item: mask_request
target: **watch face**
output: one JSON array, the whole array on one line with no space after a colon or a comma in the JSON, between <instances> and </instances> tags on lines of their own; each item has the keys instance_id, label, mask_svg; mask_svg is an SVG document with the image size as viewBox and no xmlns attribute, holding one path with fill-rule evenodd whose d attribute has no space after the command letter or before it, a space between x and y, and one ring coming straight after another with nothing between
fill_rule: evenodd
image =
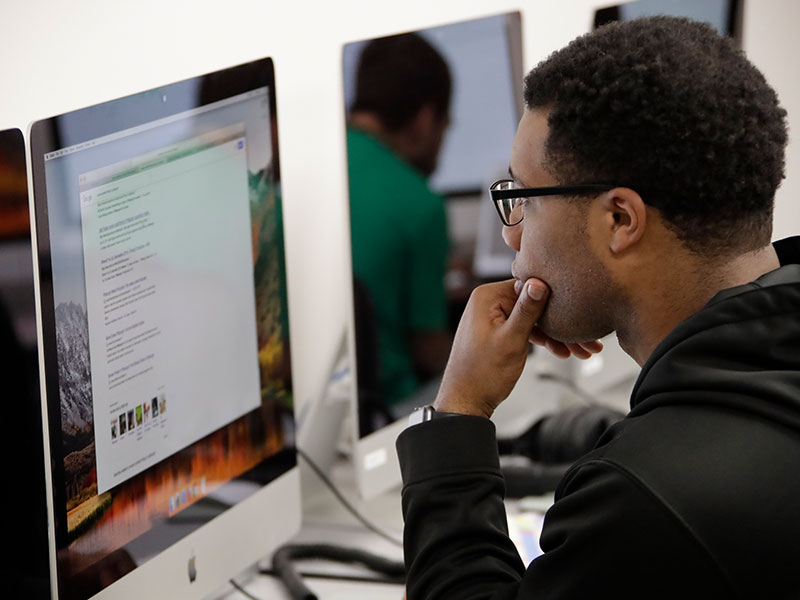
<instances>
[{"instance_id":1,"label":"watch face","mask_svg":"<svg viewBox=\"0 0 800 600\"><path fill-rule=\"evenodd\" d=\"M428 405L416 408L409 417L408 425L410 426L418 424L426 421L430 421L433 417L435 415L435 411L432 406Z\"/></svg>"}]
</instances>

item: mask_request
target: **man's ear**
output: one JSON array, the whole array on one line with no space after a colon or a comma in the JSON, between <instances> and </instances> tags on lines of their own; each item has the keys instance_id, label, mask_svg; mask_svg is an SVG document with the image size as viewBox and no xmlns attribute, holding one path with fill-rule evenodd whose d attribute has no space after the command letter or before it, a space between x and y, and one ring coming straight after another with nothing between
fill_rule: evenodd
<instances>
[{"instance_id":1,"label":"man's ear","mask_svg":"<svg viewBox=\"0 0 800 600\"><path fill-rule=\"evenodd\" d=\"M610 251L615 254L621 254L636 245L642 238L645 232L647 217L646 205L638 193L629 188L619 187L606 192L602 199L602 207L606 216L604 221L607 227L608 241Z\"/></svg>"},{"instance_id":2,"label":"man's ear","mask_svg":"<svg viewBox=\"0 0 800 600\"><path fill-rule=\"evenodd\" d=\"M409 123L408 129L411 139L417 141L427 139L431 131L436 125L438 114L433 105L428 103L423 105L417 112Z\"/></svg>"}]
</instances>

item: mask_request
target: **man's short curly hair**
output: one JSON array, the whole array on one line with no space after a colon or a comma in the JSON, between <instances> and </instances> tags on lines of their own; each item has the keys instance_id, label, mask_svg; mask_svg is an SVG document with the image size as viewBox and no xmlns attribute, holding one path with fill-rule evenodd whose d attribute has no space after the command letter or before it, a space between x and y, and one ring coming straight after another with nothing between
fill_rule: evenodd
<instances>
[{"instance_id":1,"label":"man's short curly hair","mask_svg":"<svg viewBox=\"0 0 800 600\"><path fill-rule=\"evenodd\" d=\"M601 183L626 186L638 191L647 204L659 210L667 224L690 250L710 257L758 249L770 242L774 194L784 175L784 152L787 139L786 113L765 78L727 38L720 37L710 26L683 18L651 17L605 26L572 42L536 66L525 78L525 101L528 108L548 111L550 130L546 146L546 167L562 184Z\"/></svg>"}]
</instances>

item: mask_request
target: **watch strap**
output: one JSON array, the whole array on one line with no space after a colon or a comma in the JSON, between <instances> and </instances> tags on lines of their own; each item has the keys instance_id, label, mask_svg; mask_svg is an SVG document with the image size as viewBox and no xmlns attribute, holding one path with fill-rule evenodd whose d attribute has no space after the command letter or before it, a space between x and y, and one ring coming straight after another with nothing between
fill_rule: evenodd
<instances>
[{"instance_id":1,"label":"watch strap","mask_svg":"<svg viewBox=\"0 0 800 600\"><path fill-rule=\"evenodd\" d=\"M408 425L409 427L415 425L435 419L454 416L460 416L459 413L443 412L436 411L432 405L424 405L426 406L416 407L409 417Z\"/></svg>"}]
</instances>

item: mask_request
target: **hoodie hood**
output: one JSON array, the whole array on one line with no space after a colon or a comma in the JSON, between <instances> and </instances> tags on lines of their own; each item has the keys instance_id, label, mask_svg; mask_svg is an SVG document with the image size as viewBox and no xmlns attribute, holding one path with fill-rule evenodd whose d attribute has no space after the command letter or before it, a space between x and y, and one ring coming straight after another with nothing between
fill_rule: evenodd
<instances>
[{"instance_id":1,"label":"hoodie hood","mask_svg":"<svg viewBox=\"0 0 800 600\"><path fill-rule=\"evenodd\" d=\"M642 369L631 396L631 417L638 416L662 406L690 403L721 406L777 421L795 430L800 430L800 236L776 242L775 247L782 266L750 283L721 291L704 308L681 323L659 344Z\"/></svg>"}]
</instances>

